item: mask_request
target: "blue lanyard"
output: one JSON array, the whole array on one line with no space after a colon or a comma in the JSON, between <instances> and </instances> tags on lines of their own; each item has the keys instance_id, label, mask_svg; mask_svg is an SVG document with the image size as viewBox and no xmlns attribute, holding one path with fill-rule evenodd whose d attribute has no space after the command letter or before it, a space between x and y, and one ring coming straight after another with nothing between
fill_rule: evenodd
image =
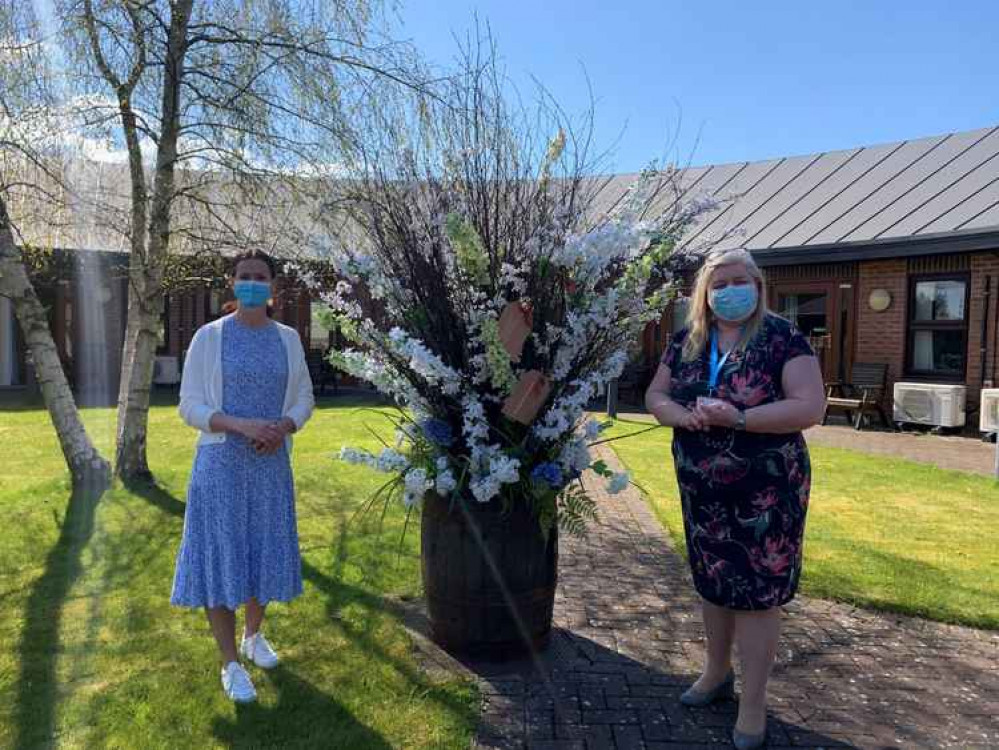
<instances>
[{"instance_id":1,"label":"blue lanyard","mask_svg":"<svg viewBox=\"0 0 999 750\"><path fill-rule=\"evenodd\" d=\"M710 346L709 375L708 387L713 391L717 386L720 374L732 350L730 349L720 356L717 329L712 329Z\"/></svg>"}]
</instances>

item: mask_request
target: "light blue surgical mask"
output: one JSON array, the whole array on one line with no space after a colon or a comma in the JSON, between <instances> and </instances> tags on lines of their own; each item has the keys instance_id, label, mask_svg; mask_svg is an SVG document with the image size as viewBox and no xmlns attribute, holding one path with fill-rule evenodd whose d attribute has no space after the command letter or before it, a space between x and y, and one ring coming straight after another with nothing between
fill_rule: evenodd
<instances>
[{"instance_id":1,"label":"light blue surgical mask","mask_svg":"<svg viewBox=\"0 0 999 750\"><path fill-rule=\"evenodd\" d=\"M758 292L755 283L732 285L710 291L709 304L713 312L719 319L729 322L738 322L746 319L756 310L758 302Z\"/></svg>"},{"instance_id":2,"label":"light blue surgical mask","mask_svg":"<svg viewBox=\"0 0 999 750\"><path fill-rule=\"evenodd\" d=\"M242 307L249 308L258 308L264 306L271 297L271 284L268 282L264 282L249 280L241 280L235 282L233 287L234 295Z\"/></svg>"}]
</instances>

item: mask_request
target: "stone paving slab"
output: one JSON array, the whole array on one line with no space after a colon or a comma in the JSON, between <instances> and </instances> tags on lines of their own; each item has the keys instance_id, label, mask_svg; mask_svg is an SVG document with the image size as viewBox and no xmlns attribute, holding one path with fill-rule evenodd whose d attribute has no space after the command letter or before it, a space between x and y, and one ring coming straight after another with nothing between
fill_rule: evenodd
<instances>
[{"instance_id":1,"label":"stone paving slab","mask_svg":"<svg viewBox=\"0 0 999 750\"><path fill-rule=\"evenodd\" d=\"M699 672L703 649L699 609L686 565L635 489L610 497L590 483L600 502L601 517L586 540L562 539L553 646L536 660L504 665L467 663L477 676L483 693L482 715L473 747L562 750L678 750L705 750L729 747L737 706L732 700L706 709L687 709L677 699ZM784 634L772 681L768 744L772 748L957 748L967 750L999 747L999 634L861 610L842 604L800 597L785 607ZM599 454L613 466L619 461L605 445Z\"/></svg>"}]
</instances>

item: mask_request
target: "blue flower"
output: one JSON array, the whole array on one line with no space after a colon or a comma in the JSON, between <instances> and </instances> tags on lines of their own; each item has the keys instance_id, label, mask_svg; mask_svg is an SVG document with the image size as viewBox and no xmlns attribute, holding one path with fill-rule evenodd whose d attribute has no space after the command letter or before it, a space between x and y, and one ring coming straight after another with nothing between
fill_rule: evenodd
<instances>
[{"instance_id":1,"label":"blue flower","mask_svg":"<svg viewBox=\"0 0 999 750\"><path fill-rule=\"evenodd\" d=\"M434 418L430 418L420 423L420 427L428 440L437 445L445 448L450 446L454 440L454 436L451 426L443 420Z\"/></svg>"},{"instance_id":2,"label":"blue flower","mask_svg":"<svg viewBox=\"0 0 999 750\"><path fill-rule=\"evenodd\" d=\"M562 471L558 464L546 462L537 465L531 472L531 479L537 481L543 481L553 488L559 489L562 485Z\"/></svg>"}]
</instances>

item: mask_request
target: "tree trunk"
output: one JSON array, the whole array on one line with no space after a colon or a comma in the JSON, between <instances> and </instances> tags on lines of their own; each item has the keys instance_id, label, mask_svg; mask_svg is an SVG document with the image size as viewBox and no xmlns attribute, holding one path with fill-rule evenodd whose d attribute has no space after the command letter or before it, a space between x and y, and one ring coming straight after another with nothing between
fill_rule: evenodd
<instances>
[{"instance_id":1,"label":"tree trunk","mask_svg":"<svg viewBox=\"0 0 999 750\"><path fill-rule=\"evenodd\" d=\"M5 203L0 196L0 294L10 298L26 342L30 349L43 397L76 489L99 492L109 486L110 466L94 446L82 423L51 334L46 313L32 285L14 240Z\"/></svg>"},{"instance_id":2,"label":"tree trunk","mask_svg":"<svg viewBox=\"0 0 999 750\"><path fill-rule=\"evenodd\" d=\"M160 112L161 126L147 238L145 225L136 221L145 214L136 204L137 200L145 201L146 194L134 115L126 100L121 108L132 167L133 197L133 244L130 262L130 279L128 317L123 350L121 383L118 402L118 422L115 472L126 482L151 481L146 452L149 402L159 322L163 304L162 284L170 236L170 214L174 193L177 144L180 128L180 93L193 0L180 0L173 4Z\"/></svg>"}]
</instances>

